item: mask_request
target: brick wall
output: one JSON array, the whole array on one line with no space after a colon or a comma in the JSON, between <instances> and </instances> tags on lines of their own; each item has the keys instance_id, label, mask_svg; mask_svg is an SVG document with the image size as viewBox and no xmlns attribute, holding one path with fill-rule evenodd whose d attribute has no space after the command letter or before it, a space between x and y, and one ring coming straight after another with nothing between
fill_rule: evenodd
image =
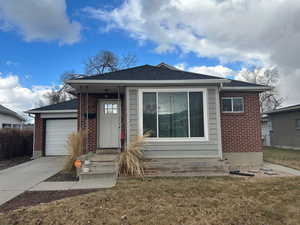
<instances>
[{"instance_id":1,"label":"brick wall","mask_svg":"<svg viewBox=\"0 0 300 225\"><path fill-rule=\"evenodd\" d=\"M35 114L35 128L34 133L35 131L34 139L35 137L34 144L34 155L41 155L44 150L45 142L44 144L45 138L45 124L44 119L42 119L40 114Z\"/></svg>"},{"instance_id":2,"label":"brick wall","mask_svg":"<svg viewBox=\"0 0 300 225\"><path fill-rule=\"evenodd\" d=\"M235 93L222 92L220 95L220 100L223 97L244 97L244 113L221 113L222 144L223 152L262 152L261 134L260 113L259 94L256 92L251 93L243 92L239 93L235 92Z\"/></svg>"},{"instance_id":3,"label":"brick wall","mask_svg":"<svg viewBox=\"0 0 300 225\"><path fill-rule=\"evenodd\" d=\"M99 121L97 121L97 114L98 100L101 99L116 99L119 97L115 94L109 94L111 95L103 94L82 94L77 96L79 101L78 106L78 130L82 129L83 130L88 130L88 139L87 150L84 152L95 152L97 149L97 123L99 123ZM88 103L88 112L90 115L93 114L92 117L87 120L86 118L87 104L85 103ZM124 113L124 107L122 99L124 99L122 95L121 97L121 103L122 113ZM122 118L122 124L123 122L125 117L123 115ZM122 129L124 129L124 126L122 126Z\"/></svg>"}]
</instances>

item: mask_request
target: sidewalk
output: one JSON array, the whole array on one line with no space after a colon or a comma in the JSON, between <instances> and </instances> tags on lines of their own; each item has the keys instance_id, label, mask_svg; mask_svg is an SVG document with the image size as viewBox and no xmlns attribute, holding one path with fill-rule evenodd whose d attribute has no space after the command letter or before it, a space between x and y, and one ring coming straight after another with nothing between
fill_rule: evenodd
<instances>
[{"instance_id":1,"label":"sidewalk","mask_svg":"<svg viewBox=\"0 0 300 225\"><path fill-rule=\"evenodd\" d=\"M60 171L62 169L64 161L64 157L44 157L20 164L16 166L5 169L0 171L0 205L6 202L24 192L28 190L37 184Z\"/></svg>"},{"instance_id":2,"label":"sidewalk","mask_svg":"<svg viewBox=\"0 0 300 225\"><path fill-rule=\"evenodd\" d=\"M298 170L283 166L280 165L267 162L264 162L264 167L271 169L275 171L277 171L286 173L296 176L300 176L300 171Z\"/></svg>"},{"instance_id":3,"label":"sidewalk","mask_svg":"<svg viewBox=\"0 0 300 225\"><path fill-rule=\"evenodd\" d=\"M94 179L82 181L68 182L42 182L29 189L29 191L45 191L64 190L69 190L88 189L93 189L110 188L116 185L116 179L112 178L110 179L106 178L108 179L101 179L101 181Z\"/></svg>"}]
</instances>

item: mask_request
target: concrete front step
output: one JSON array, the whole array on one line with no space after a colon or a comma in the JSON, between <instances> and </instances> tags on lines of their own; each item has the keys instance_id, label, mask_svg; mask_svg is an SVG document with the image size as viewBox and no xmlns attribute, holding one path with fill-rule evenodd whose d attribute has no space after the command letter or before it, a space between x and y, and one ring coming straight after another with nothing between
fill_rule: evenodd
<instances>
[{"instance_id":1,"label":"concrete front step","mask_svg":"<svg viewBox=\"0 0 300 225\"><path fill-rule=\"evenodd\" d=\"M97 149L96 152L96 154L119 154L121 152L120 149Z\"/></svg>"},{"instance_id":2,"label":"concrete front step","mask_svg":"<svg viewBox=\"0 0 300 225\"><path fill-rule=\"evenodd\" d=\"M107 173L91 172L85 173L81 172L79 175L79 180L81 181L85 180L98 179L98 180L101 179L117 179L117 174L115 172L111 173Z\"/></svg>"},{"instance_id":3,"label":"concrete front step","mask_svg":"<svg viewBox=\"0 0 300 225\"><path fill-rule=\"evenodd\" d=\"M160 158L156 159L149 159L144 162L145 172L146 176L218 176L222 176L228 174L228 164L224 161L217 158L183 158L179 159L169 158Z\"/></svg>"},{"instance_id":4,"label":"concrete front step","mask_svg":"<svg viewBox=\"0 0 300 225\"><path fill-rule=\"evenodd\" d=\"M95 154L91 156L90 155L89 160L92 162L116 162L118 158L118 154Z\"/></svg>"}]
</instances>

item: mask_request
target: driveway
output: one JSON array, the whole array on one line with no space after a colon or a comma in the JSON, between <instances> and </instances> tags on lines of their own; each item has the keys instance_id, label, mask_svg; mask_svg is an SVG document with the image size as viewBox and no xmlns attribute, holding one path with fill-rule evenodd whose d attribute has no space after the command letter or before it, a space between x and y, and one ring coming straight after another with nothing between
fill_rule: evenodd
<instances>
[{"instance_id":1,"label":"driveway","mask_svg":"<svg viewBox=\"0 0 300 225\"><path fill-rule=\"evenodd\" d=\"M13 198L36 185L44 180L60 171L63 167L64 157L42 157L13 167L6 169L0 171L0 205Z\"/></svg>"}]
</instances>

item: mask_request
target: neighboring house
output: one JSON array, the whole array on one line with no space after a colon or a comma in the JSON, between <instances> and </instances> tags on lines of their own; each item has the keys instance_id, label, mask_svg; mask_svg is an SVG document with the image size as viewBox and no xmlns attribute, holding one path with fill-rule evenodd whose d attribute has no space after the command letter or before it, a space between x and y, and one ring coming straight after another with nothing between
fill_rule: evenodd
<instances>
[{"instance_id":1,"label":"neighboring house","mask_svg":"<svg viewBox=\"0 0 300 225\"><path fill-rule=\"evenodd\" d=\"M15 112L7 108L2 105L0 105L0 129L5 128L9 128L22 129L25 119L21 116Z\"/></svg>"},{"instance_id":2,"label":"neighboring house","mask_svg":"<svg viewBox=\"0 0 300 225\"><path fill-rule=\"evenodd\" d=\"M300 149L300 104L277 109L267 113L268 117L267 122L271 128L269 133L270 139L270 146L285 148Z\"/></svg>"},{"instance_id":3,"label":"neighboring house","mask_svg":"<svg viewBox=\"0 0 300 225\"><path fill-rule=\"evenodd\" d=\"M35 140L34 151L36 156L45 155L63 155L67 154L65 143L67 137L71 132L85 128L88 132L87 151L94 152L99 149L120 149L130 142L135 137L147 133L151 135L145 139L144 156L149 159L177 159L181 161L188 159L198 162L206 163L205 159L213 159L217 160L226 159L233 165L262 165L262 152L259 93L270 88L265 86L217 77L182 71L162 63L157 66L145 65L100 75L87 76L67 81L72 87L77 99L57 104L30 110L27 112L35 115Z\"/></svg>"},{"instance_id":4,"label":"neighboring house","mask_svg":"<svg viewBox=\"0 0 300 225\"><path fill-rule=\"evenodd\" d=\"M267 114L263 114L261 118L262 135L262 141L264 146L271 146L271 136L270 136L272 129L272 124L270 120L268 115Z\"/></svg>"}]
</instances>

